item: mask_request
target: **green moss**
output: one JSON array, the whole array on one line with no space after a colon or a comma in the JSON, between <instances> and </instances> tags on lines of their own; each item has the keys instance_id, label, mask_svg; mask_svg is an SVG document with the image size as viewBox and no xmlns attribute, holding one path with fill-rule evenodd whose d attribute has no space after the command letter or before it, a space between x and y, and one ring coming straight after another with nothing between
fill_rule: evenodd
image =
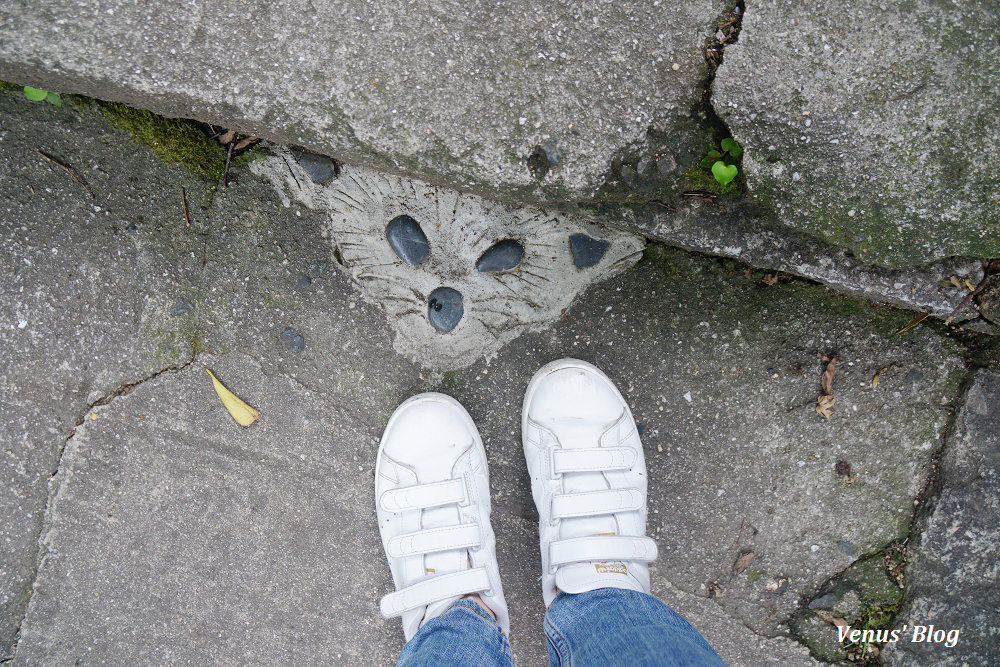
<instances>
[{"instance_id":1,"label":"green moss","mask_svg":"<svg viewBox=\"0 0 1000 667\"><path fill-rule=\"evenodd\" d=\"M114 124L129 133L135 141L148 147L162 161L167 164L180 163L194 173L206 179L217 180L222 176L225 164L225 154L220 147L210 142L201 130L190 121L179 119L168 119L143 110L116 103L100 103L99 107L104 116Z\"/></svg>"},{"instance_id":2,"label":"green moss","mask_svg":"<svg viewBox=\"0 0 1000 667\"><path fill-rule=\"evenodd\" d=\"M190 313L182 316L169 316L162 323L162 328L150 332L147 336L150 351L144 365L144 370L148 375L166 368L175 368L190 360L192 353L192 345L197 339L197 330L196 319Z\"/></svg>"},{"instance_id":3,"label":"green moss","mask_svg":"<svg viewBox=\"0 0 1000 667\"><path fill-rule=\"evenodd\" d=\"M687 279L687 275L690 270L690 254L676 248L670 247L660 243L648 243L643 252L641 263L651 263L662 271L663 283L683 282Z\"/></svg>"},{"instance_id":4,"label":"green moss","mask_svg":"<svg viewBox=\"0 0 1000 667\"><path fill-rule=\"evenodd\" d=\"M967 351L967 359L970 369L984 368L1000 373L1000 336L978 335L969 340ZM953 339L946 337L945 341L952 345L959 346Z\"/></svg>"},{"instance_id":5,"label":"green moss","mask_svg":"<svg viewBox=\"0 0 1000 667\"><path fill-rule=\"evenodd\" d=\"M684 190L698 190L711 192L721 196L739 195L742 194L742 190L739 176L725 185L721 186L709 169L696 166L688 170L682 178L681 182Z\"/></svg>"},{"instance_id":6,"label":"green moss","mask_svg":"<svg viewBox=\"0 0 1000 667\"><path fill-rule=\"evenodd\" d=\"M866 644L839 643L835 628L831 624L831 619L837 617L846 620L853 630L886 630L890 628L903 600L903 591L892 578L891 572L900 572L905 565L903 550L895 544L859 560L829 582L814 599L830 594L835 595L836 603L817 610L805 608L796 613L789 623L793 633L810 648L814 656L824 661L833 662L848 659L866 664L873 654L866 651Z\"/></svg>"}]
</instances>

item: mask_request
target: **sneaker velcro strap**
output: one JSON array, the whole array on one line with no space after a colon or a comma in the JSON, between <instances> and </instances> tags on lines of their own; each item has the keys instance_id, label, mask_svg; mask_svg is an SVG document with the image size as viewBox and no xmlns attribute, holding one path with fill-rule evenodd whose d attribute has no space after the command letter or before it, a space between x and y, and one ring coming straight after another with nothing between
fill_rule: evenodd
<instances>
[{"instance_id":1,"label":"sneaker velcro strap","mask_svg":"<svg viewBox=\"0 0 1000 667\"><path fill-rule=\"evenodd\" d=\"M479 526L474 523L438 528L434 528L408 533L391 538L387 545L387 555L391 558L399 558L421 554L476 547L481 543Z\"/></svg>"},{"instance_id":2,"label":"sneaker velcro strap","mask_svg":"<svg viewBox=\"0 0 1000 667\"><path fill-rule=\"evenodd\" d=\"M398 512L423 509L451 504L464 504L466 496L464 480L460 478L424 484L420 484L386 491L381 496L379 500L380 507L386 512Z\"/></svg>"},{"instance_id":3,"label":"sneaker velcro strap","mask_svg":"<svg viewBox=\"0 0 1000 667\"><path fill-rule=\"evenodd\" d=\"M657 557L657 547L655 541L647 537L599 535L567 539L553 542L549 546L549 566L555 567L575 562L588 561L630 561L653 562Z\"/></svg>"},{"instance_id":4,"label":"sneaker velcro strap","mask_svg":"<svg viewBox=\"0 0 1000 667\"><path fill-rule=\"evenodd\" d=\"M637 455L634 449L622 447L571 449L555 449L552 453L552 471L556 474L579 472L617 470L624 470L632 468L637 463Z\"/></svg>"},{"instance_id":5,"label":"sneaker velcro strap","mask_svg":"<svg viewBox=\"0 0 1000 667\"><path fill-rule=\"evenodd\" d=\"M486 569L481 567L435 576L421 581L401 590L385 595L380 602L380 612L385 619L399 616L408 611L420 608L441 600L490 590L491 583Z\"/></svg>"},{"instance_id":6,"label":"sneaker velcro strap","mask_svg":"<svg viewBox=\"0 0 1000 667\"><path fill-rule=\"evenodd\" d=\"M552 497L551 512L550 516L552 520L568 518L598 515L639 510L644 506L643 493L637 489L612 489L599 491L562 494L557 494Z\"/></svg>"}]
</instances>

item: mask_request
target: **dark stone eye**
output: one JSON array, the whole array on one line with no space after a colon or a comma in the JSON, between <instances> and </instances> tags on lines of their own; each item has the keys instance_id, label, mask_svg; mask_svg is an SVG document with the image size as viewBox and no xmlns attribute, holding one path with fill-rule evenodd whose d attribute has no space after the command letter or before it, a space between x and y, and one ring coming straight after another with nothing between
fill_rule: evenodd
<instances>
[{"instance_id":1,"label":"dark stone eye","mask_svg":"<svg viewBox=\"0 0 1000 667\"><path fill-rule=\"evenodd\" d=\"M397 256L408 265L415 266L421 264L427 257L429 253L429 245L426 237L419 225L411 216L401 215L392 219L386 229L386 237L391 247Z\"/></svg>"},{"instance_id":2,"label":"dark stone eye","mask_svg":"<svg viewBox=\"0 0 1000 667\"><path fill-rule=\"evenodd\" d=\"M464 313L463 299L461 293L450 287L439 287L430 294L428 300L428 318L432 326L439 331L448 332L455 328L461 319Z\"/></svg>"},{"instance_id":3,"label":"dark stone eye","mask_svg":"<svg viewBox=\"0 0 1000 667\"><path fill-rule=\"evenodd\" d=\"M606 240L596 239L581 233L576 233L569 236L571 251L574 263L579 268L584 268L597 264L602 258L610 246L610 242Z\"/></svg>"},{"instance_id":4,"label":"dark stone eye","mask_svg":"<svg viewBox=\"0 0 1000 667\"><path fill-rule=\"evenodd\" d=\"M306 171L312 181L317 184L326 184L338 176L338 168L336 163L330 158L325 156L309 153L304 153L297 158L298 164Z\"/></svg>"},{"instance_id":5,"label":"dark stone eye","mask_svg":"<svg viewBox=\"0 0 1000 667\"><path fill-rule=\"evenodd\" d=\"M484 252L476 263L476 269L480 272L498 272L512 269L518 266L521 262L524 252L523 246L517 241L508 239L496 243Z\"/></svg>"}]
</instances>

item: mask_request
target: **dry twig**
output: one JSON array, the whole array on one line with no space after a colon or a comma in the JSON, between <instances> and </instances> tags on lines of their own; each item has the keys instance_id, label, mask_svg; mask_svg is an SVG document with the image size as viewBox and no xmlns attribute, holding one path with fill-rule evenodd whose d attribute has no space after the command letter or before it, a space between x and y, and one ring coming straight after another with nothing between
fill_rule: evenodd
<instances>
[{"instance_id":1,"label":"dry twig","mask_svg":"<svg viewBox=\"0 0 1000 667\"><path fill-rule=\"evenodd\" d=\"M53 157L38 149L37 153L50 162L58 166L68 173L74 180L82 186L91 197L93 199L95 198L94 194L89 188L77 175L71 168L57 160Z\"/></svg>"},{"instance_id":2,"label":"dry twig","mask_svg":"<svg viewBox=\"0 0 1000 667\"><path fill-rule=\"evenodd\" d=\"M982 292L988 284L989 278L996 274L1000 273L1000 259L989 259L984 262L984 273L983 277L975 289L966 296L955 309L951 312L946 320L945 324L949 325L957 314L976 296Z\"/></svg>"},{"instance_id":3,"label":"dry twig","mask_svg":"<svg viewBox=\"0 0 1000 667\"><path fill-rule=\"evenodd\" d=\"M185 189L186 188L182 187L182 199L183 209L186 225L186 226L190 226L190 219L187 206L186 199L186 194Z\"/></svg>"}]
</instances>

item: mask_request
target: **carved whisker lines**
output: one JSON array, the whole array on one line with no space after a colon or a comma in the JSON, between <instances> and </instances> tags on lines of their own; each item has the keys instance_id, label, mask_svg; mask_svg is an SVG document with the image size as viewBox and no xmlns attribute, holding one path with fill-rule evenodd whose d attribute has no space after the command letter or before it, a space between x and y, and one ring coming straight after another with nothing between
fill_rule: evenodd
<instances>
[{"instance_id":1,"label":"carved whisker lines","mask_svg":"<svg viewBox=\"0 0 1000 667\"><path fill-rule=\"evenodd\" d=\"M356 280L373 281L381 281L405 286L409 284L400 278L382 273L370 272L366 269L358 272L355 276Z\"/></svg>"},{"instance_id":2,"label":"carved whisker lines","mask_svg":"<svg viewBox=\"0 0 1000 667\"><path fill-rule=\"evenodd\" d=\"M353 263L362 271L367 271L371 269L377 269L386 266L394 266L399 263L395 261L389 262L364 262L359 258Z\"/></svg>"},{"instance_id":3,"label":"carved whisker lines","mask_svg":"<svg viewBox=\"0 0 1000 667\"><path fill-rule=\"evenodd\" d=\"M536 273L531 271L524 267L518 274L523 279L523 275L529 275L540 279L546 282L554 282L552 279L543 273Z\"/></svg>"},{"instance_id":4,"label":"carved whisker lines","mask_svg":"<svg viewBox=\"0 0 1000 667\"><path fill-rule=\"evenodd\" d=\"M347 207L359 210L365 210L363 204L343 190L338 190L330 193L330 198L335 202L340 202Z\"/></svg>"},{"instance_id":5,"label":"carved whisker lines","mask_svg":"<svg viewBox=\"0 0 1000 667\"><path fill-rule=\"evenodd\" d=\"M408 304L412 304L412 298L405 296L384 295L386 296L381 297L386 300L395 301L400 301Z\"/></svg>"}]
</instances>

